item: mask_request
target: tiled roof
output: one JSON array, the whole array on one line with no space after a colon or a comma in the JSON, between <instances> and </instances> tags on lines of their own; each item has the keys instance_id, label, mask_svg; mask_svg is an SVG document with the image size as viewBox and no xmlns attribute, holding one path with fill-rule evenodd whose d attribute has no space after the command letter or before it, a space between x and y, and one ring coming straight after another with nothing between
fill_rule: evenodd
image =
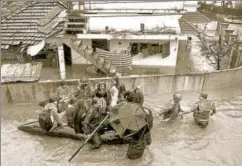
<instances>
[{"instance_id":1,"label":"tiled roof","mask_svg":"<svg viewBox=\"0 0 242 166\"><path fill-rule=\"evenodd\" d=\"M32 5L30 4L35 2L29 1L1 1L1 19L3 20L8 19L13 15L16 13L17 13L29 5Z\"/></svg>"},{"instance_id":2,"label":"tiled roof","mask_svg":"<svg viewBox=\"0 0 242 166\"><path fill-rule=\"evenodd\" d=\"M64 21L66 16L65 13L65 7L61 4L57 2L44 2L38 1L40 2L33 2L26 6L21 10L7 19L2 21L1 26L1 49L7 49L11 45L17 45L21 43L25 45L33 45L38 43L46 38L51 35L63 29L64 25Z\"/></svg>"}]
</instances>

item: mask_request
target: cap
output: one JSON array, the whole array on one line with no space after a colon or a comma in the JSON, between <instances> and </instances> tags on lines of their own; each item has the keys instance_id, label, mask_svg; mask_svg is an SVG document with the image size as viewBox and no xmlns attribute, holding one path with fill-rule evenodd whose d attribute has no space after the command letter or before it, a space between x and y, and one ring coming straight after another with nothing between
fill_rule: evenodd
<instances>
[{"instance_id":1,"label":"cap","mask_svg":"<svg viewBox=\"0 0 242 166\"><path fill-rule=\"evenodd\" d=\"M181 100L182 99L182 95L178 93L176 93L173 95L173 99L177 100Z\"/></svg>"},{"instance_id":2,"label":"cap","mask_svg":"<svg viewBox=\"0 0 242 166\"><path fill-rule=\"evenodd\" d=\"M79 83L83 83L82 84L90 82L88 81L90 80L86 77L84 76L80 78Z\"/></svg>"},{"instance_id":3,"label":"cap","mask_svg":"<svg viewBox=\"0 0 242 166\"><path fill-rule=\"evenodd\" d=\"M200 92L200 96L204 98L207 98L208 96L208 94L204 92Z\"/></svg>"}]
</instances>

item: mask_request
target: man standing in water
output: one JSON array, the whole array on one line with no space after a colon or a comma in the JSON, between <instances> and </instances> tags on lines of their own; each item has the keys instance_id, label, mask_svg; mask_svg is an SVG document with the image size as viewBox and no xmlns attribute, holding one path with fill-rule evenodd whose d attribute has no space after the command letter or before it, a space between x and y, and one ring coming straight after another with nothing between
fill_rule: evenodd
<instances>
[{"instance_id":1,"label":"man standing in water","mask_svg":"<svg viewBox=\"0 0 242 166\"><path fill-rule=\"evenodd\" d=\"M179 113L183 112L183 111L180 106L180 101L181 103L182 98L181 94L177 93L176 92L173 96L173 100L170 101L165 109L166 110L159 115L163 115L163 119L169 119L170 117L170 120L174 120L177 119L177 118L179 114Z\"/></svg>"},{"instance_id":2,"label":"man standing in water","mask_svg":"<svg viewBox=\"0 0 242 166\"><path fill-rule=\"evenodd\" d=\"M209 117L215 114L216 112L215 103L207 99L208 95L205 93L200 93L199 98L199 102L195 103L191 111L193 112L194 122L202 128L206 128L209 123Z\"/></svg>"}]
</instances>

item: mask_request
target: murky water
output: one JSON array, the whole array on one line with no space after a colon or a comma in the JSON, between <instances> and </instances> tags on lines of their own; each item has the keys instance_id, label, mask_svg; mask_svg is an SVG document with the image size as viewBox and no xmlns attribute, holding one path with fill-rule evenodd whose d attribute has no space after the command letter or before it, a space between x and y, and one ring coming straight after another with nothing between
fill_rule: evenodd
<instances>
[{"instance_id":1,"label":"murky water","mask_svg":"<svg viewBox=\"0 0 242 166\"><path fill-rule=\"evenodd\" d=\"M211 166L216 165L223 166L227 165L232 166L242 166L242 87L238 89L232 89L220 91L213 91L209 92L209 98L214 99L218 108L218 113L212 117L209 126L205 129L201 129L194 124L191 114L185 116L179 122L172 124L168 124L161 121L157 116L159 109L165 102L171 98L171 94L155 96L146 96L146 106L151 106L154 111L155 120L152 135L153 142L150 146L146 148L145 152L142 158L136 161L132 161L126 158L127 145L104 145L98 150L90 150L88 145L82 149L74 159L71 164L67 163L69 158L81 144L81 142L69 139L54 138L32 135L17 130L17 126L26 120L34 119L38 116L35 110L40 109L34 104L21 104L4 106L2 113L2 129L1 133L2 139L1 145L2 155L2 165L7 166L12 166L16 165L21 166L73 166L78 165L87 166L94 166L98 165L107 166L123 166L130 165L141 166L145 165L158 166L162 165L165 166ZM182 105L186 111L198 98L196 93L184 93Z\"/></svg>"}]
</instances>

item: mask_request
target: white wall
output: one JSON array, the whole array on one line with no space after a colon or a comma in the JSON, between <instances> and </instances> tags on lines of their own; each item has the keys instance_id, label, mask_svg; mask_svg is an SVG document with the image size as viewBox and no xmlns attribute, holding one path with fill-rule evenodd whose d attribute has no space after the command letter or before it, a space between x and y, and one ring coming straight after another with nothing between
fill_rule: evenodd
<instances>
[{"instance_id":1,"label":"white wall","mask_svg":"<svg viewBox=\"0 0 242 166\"><path fill-rule=\"evenodd\" d=\"M115 40L111 40L110 43L110 51L114 51L117 50L119 52L123 50L128 50L129 44L131 42L127 41ZM120 46L119 44L120 41Z\"/></svg>"},{"instance_id":2,"label":"white wall","mask_svg":"<svg viewBox=\"0 0 242 166\"><path fill-rule=\"evenodd\" d=\"M72 60L72 64L91 64L91 63L87 61L84 57L84 54L81 52L77 53L75 50L71 49ZM82 39L83 45L91 45L91 40L87 39L83 39L83 41Z\"/></svg>"}]
</instances>

